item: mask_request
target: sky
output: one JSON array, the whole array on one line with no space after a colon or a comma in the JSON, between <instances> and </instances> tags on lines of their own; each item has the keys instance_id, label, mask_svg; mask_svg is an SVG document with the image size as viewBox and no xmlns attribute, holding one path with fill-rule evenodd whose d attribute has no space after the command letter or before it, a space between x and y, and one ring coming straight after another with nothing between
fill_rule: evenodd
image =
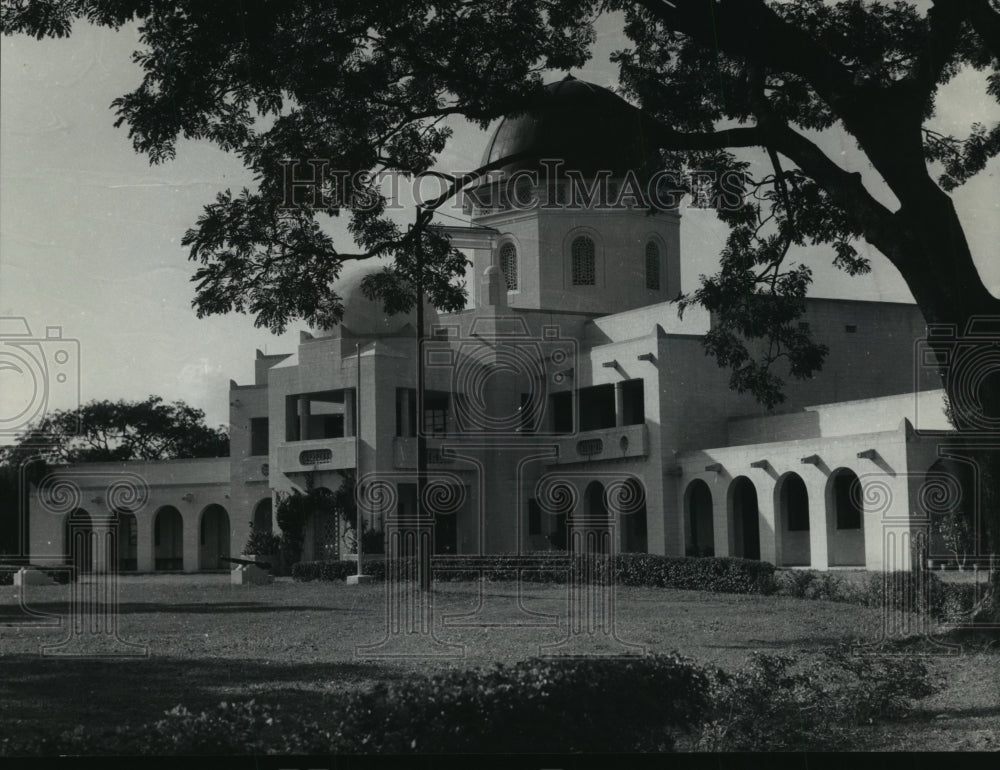
<instances>
[{"instance_id":1,"label":"sky","mask_svg":"<svg viewBox=\"0 0 1000 770\"><path fill-rule=\"evenodd\" d=\"M133 151L125 127L114 129L110 102L139 83L139 69L129 58L138 41L134 26L115 32L78 23L70 39L38 41L22 36L0 38L0 317L24 317L34 338L45 338L47 327L61 327L63 338L79 341L79 399L142 399L151 394L203 408L211 425L228 422L228 382L252 383L255 351L292 352L304 323L294 323L281 337L254 327L252 317L236 314L198 319L191 306L193 266L179 240L218 191L252 184L238 160L205 143L180 142L176 160L155 167ZM1000 165L996 161L954 195L983 278L1000 297L1000 262L995 256L1000 234ZM868 277L851 278L833 268L829 249L803 255L814 269L813 295L891 301L913 301L898 274L881 255L862 244L875 269ZM710 212L688 210L682 217L682 290L696 289L698 275L714 273L725 232ZM1000 120L997 104L985 105L984 78L973 72L960 78L941 95L935 128L964 132L972 122ZM611 88L617 87L616 68L607 60L611 51L628 46L615 16L600 20L592 61L572 75ZM455 133L438 166L450 172L475 168L490 134L458 118L451 123ZM845 136L834 134L819 138L822 147L844 167L861 173L880 200L892 206L893 198ZM33 386L0 359L0 424L32 403ZM72 382L50 388L48 408L71 408L76 397ZM346 234L335 225L332 230L342 247L351 248ZM54 344L47 340L34 349L53 356Z\"/></svg>"}]
</instances>

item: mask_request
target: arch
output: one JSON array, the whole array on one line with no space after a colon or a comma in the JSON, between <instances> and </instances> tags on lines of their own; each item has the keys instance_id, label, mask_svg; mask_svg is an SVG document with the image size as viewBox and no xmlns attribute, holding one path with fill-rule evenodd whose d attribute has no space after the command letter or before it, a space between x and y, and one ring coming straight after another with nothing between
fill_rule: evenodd
<instances>
[{"instance_id":1,"label":"arch","mask_svg":"<svg viewBox=\"0 0 1000 770\"><path fill-rule=\"evenodd\" d=\"M975 471L968 462L951 458L941 458L934 462L925 474L917 498L917 510L921 515L930 517L931 531L929 557L962 566L967 558L979 554L982 521L977 518Z\"/></svg>"},{"instance_id":2,"label":"arch","mask_svg":"<svg viewBox=\"0 0 1000 770\"><path fill-rule=\"evenodd\" d=\"M826 487L826 515L828 550L828 565L833 566L866 566L865 546L864 517L861 502L861 489L857 474L849 468L838 468L831 473Z\"/></svg>"},{"instance_id":3,"label":"arch","mask_svg":"<svg viewBox=\"0 0 1000 770\"><path fill-rule=\"evenodd\" d=\"M583 497L583 508L584 526L573 528L573 539L572 550L576 552L591 553L607 553L611 546L611 521L606 502L605 485L597 480L592 480L585 489Z\"/></svg>"},{"instance_id":4,"label":"arch","mask_svg":"<svg viewBox=\"0 0 1000 770\"><path fill-rule=\"evenodd\" d=\"M804 481L797 473L791 472L780 477L775 487L775 509L777 513L778 539L779 547L777 559L779 566L811 566L811 554L808 492Z\"/></svg>"},{"instance_id":5,"label":"arch","mask_svg":"<svg viewBox=\"0 0 1000 770\"><path fill-rule=\"evenodd\" d=\"M134 513L127 511L120 511L117 515L116 545L117 549L117 563L119 572L137 571L138 567L138 522Z\"/></svg>"},{"instance_id":6,"label":"arch","mask_svg":"<svg viewBox=\"0 0 1000 770\"><path fill-rule=\"evenodd\" d=\"M67 564L75 566L78 573L92 572L94 567L93 556L93 522L91 516L85 509L77 508L65 517L64 526L64 549Z\"/></svg>"},{"instance_id":7,"label":"arch","mask_svg":"<svg viewBox=\"0 0 1000 770\"><path fill-rule=\"evenodd\" d=\"M647 536L647 513L645 491L636 479L630 477L625 483L629 489L623 493L624 499L631 501L641 501L618 514L622 535L622 552L635 553L644 553L648 551Z\"/></svg>"},{"instance_id":8,"label":"arch","mask_svg":"<svg viewBox=\"0 0 1000 770\"><path fill-rule=\"evenodd\" d=\"M518 291L518 256L517 249L514 243L510 241L507 241L500 246L499 255L499 265L505 281L506 287L508 291Z\"/></svg>"},{"instance_id":9,"label":"arch","mask_svg":"<svg viewBox=\"0 0 1000 770\"><path fill-rule=\"evenodd\" d=\"M685 505L687 528L687 534L686 553L693 556L714 556L714 520L713 501L711 491L707 483L700 479L696 479L690 483L685 491Z\"/></svg>"},{"instance_id":10,"label":"arch","mask_svg":"<svg viewBox=\"0 0 1000 770\"><path fill-rule=\"evenodd\" d=\"M230 526L228 512L220 504L211 504L202 511L199 518L199 570L206 570L229 569L228 562L221 561L220 557L230 558Z\"/></svg>"},{"instance_id":11,"label":"arch","mask_svg":"<svg viewBox=\"0 0 1000 770\"><path fill-rule=\"evenodd\" d=\"M273 505L271 497L267 497L260 500L254 507L252 517L252 522L256 530L266 532L273 532Z\"/></svg>"},{"instance_id":12,"label":"arch","mask_svg":"<svg viewBox=\"0 0 1000 770\"><path fill-rule=\"evenodd\" d=\"M661 291L661 283L662 263L659 246L655 240L650 239L646 242L645 251L645 285L647 290Z\"/></svg>"},{"instance_id":13,"label":"arch","mask_svg":"<svg viewBox=\"0 0 1000 770\"><path fill-rule=\"evenodd\" d=\"M578 235L572 240L570 249L571 261L571 282L573 286L597 286L596 244L589 235Z\"/></svg>"},{"instance_id":14,"label":"arch","mask_svg":"<svg viewBox=\"0 0 1000 770\"><path fill-rule=\"evenodd\" d=\"M153 559L154 569L158 571L183 571L183 519L178 509L170 505L159 508L154 516L153 525Z\"/></svg>"},{"instance_id":15,"label":"arch","mask_svg":"<svg viewBox=\"0 0 1000 770\"><path fill-rule=\"evenodd\" d=\"M731 552L734 556L749 559L760 560L759 514L757 493L753 482L745 476L739 476L730 485L728 499Z\"/></svg>"}]
</instances>

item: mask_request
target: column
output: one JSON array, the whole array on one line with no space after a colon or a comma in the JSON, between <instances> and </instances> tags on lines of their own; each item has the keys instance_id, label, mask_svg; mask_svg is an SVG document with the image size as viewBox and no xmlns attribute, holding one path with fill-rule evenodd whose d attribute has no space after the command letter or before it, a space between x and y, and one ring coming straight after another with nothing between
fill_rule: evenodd
<instances>
[{"instance_id":1,"label":"column","mask_svg":"<svg viewBox=\"0 0 1000 770\"><path fill-rule=\"evenodd\" d=\"M809 466L803 465L800 474L806 485L809 503L809 535L811 568L819 570L826 570L829 566L829 541L828 536L826 488L828 480L828 476L815 466Z\"/></svg>"},{"instance_id":2,"label":"column","mask_svg":"<svg viewBox=\"0 0 1000 770\"><path fill-rule=\"evenodd\" d=\"M298 399L299 429L299 440L302 441L308 440L309 436L309 422L311 414L311 404L308 396L302 395Z\"/></svg>"},{"instance_id":3,"label":"column","mask_svg":"<svg viewBox=\"0 0 1000 770\"><path fill-rule=\"evenodd\" d=\"M619 428L623 427L624 423L624 401L623 382L616 382L614 386L615 390L615 425Z\"/></svg>"},{"instance_id":4,"label":"column","mask_svg":"<svg viewBox=\"0 0 1000 770\"><path fill-rule=\"evenodd\" d=\"M343 408L344 420L344 437L352 437L356 435L356 391L352 388L344 389L344 404Z\"/></svg>"}]
</instances>

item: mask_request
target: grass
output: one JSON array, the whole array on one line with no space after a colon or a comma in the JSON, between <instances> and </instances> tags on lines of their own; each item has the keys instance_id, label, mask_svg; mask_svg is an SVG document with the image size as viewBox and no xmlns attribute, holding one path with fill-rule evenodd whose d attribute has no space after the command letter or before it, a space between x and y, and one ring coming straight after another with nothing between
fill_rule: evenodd
<instances>
[{"instance_id":1,"label":"grass","mask_svg":"<svg viewBox=\"0 0 1000 770\"><path fill-rule=\"evenodd\" d=\"M121 639L149 646L149 657L129 660L62 658L39 655L40 645L56 643L67 636L67 628L0 627L0 735L47 734L80 726L85 730L154 720L180 702L194 712L222 701L253 698L316 717L345 691L437 669L483 667L538 655L541 647L566 637L567 586L528 584L520 591L511 583L488 584L479 618L494 625L474 627L453 626L482 601L476 583L439 583L434 594L435 634L442 643L465 646L459 657L363 659L356 654L355 645L376 643L386 634L385 586L279 582L261 587L230 586L226 575L190 576L131 576L120 583L118 625ZM618 588L616 623L619 640L653 651L676 650L701 662L736 670L750 651L815 650L843 642L875 642L881 635L882 619L880 610L830 602L659 589ZM995 749L1000 729L1000 695L995 652L936 658L932 666L946 687L923 703L913 720L876 727L858 736L860 748L894 750ZM66 613L69 586L25 588L28 605L37 612ZM14 587L0 588L0 623L23 618ZM588 637L582 652L616 649L614 639ZM532 618L551 624L543 627L516 626Z\"/></svg>"}]
</instances>

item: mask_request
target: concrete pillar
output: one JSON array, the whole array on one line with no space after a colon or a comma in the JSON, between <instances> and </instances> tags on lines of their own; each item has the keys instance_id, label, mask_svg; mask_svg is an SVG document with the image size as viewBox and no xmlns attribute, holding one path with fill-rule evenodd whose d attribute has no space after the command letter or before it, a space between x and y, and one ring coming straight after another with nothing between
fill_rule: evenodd
<instances>
[{"instance_id":1,"label":"concrete pillar","mask_svg":"<svg viewBox=\"0 0 1000 770\"><path fill-rule=\"evenodd\" d=\"M777 520L774 497L775 487L775 479L769 475L761 473L755 473L753 479L757 491L758 513L758 526L760 546L760 560L776 565L780 547L778 541L780 537L780 532L777 526Z\"/></svg>"},{"instance_id":2,"label":"concrete pillar","mask_svg":"<svg viewBox=\"0 0 1000 770\"><path fill-rule=\"evenodd\" d=\"M352 437L356 435L355 418L356 420L356 391L352 387L344 390L344 437Z\"/></svg>"},{"instance_id":3,"label":"concrete pillar","mask_svg":"<svg viewBox=\"0 0 1000 770\"><path fill-rule=\"evenodd\" d=\"M615 425L619 428L624 426L624 403L623 382L616 382L614 386L615 388Z\"/></svg>"},{"instance_id":4,"label":"concrete pillar","mask_svg":"<svg viewBox=\"0 0 1000 770\"><path fill-rule=\"evenodd\" d=\"M298 410L299 418L299 440L302 441L308 440L309 436L309 422L311 414L311 405L308 396L299 396L298 402L299 406Z\"/></svg>"},{"instance_id":5,"label":"concrete pillar","mask_svg":"<svg viewBox=\"0 0 1000 770\"><path fill-rule=\"evenodd\" d=\"M728 489L732 479L718 472L715 476L714 481L709 484L712 496L714 547L715 556L730 556L733 552L733 536L729 514L728 495Z\"/></svg>"},{"instance_id":6,"label":"concrete pillar","mask_svg":"<svg viewBox=\"0 0 1000 770\"><path fill-rule=\"evenodd\" d=\"M829 542L828 537L826 488L829 477L821 470L815 466L803 465L800 475L805 483L809 502L809 535L811 568L819 570L826 570L829 566Z\"/></svg>"},{"instance_id":7,"label":"concrete pillar","mask_svg":"<svg viewBox=\"0 0 1000 770\"><path fill-rule=\"evenodd\" d=\"M153 571L155 566L154 559L153 530L155 514L155 510L148 508L136 515L137 539L137 571L142 572Z\"/></svg>"},{"instance_id":8,"label":"concrete pillar","mask_svg":"<svg viewBox=\"0 0 1000 770\"><path fill-rule=\"evenodd\" d=\"M195 572L199 570L200 542L200 519L198 510L188 510L181 511L183 523L183 572Z\"/></svg>"}]
</instances>

